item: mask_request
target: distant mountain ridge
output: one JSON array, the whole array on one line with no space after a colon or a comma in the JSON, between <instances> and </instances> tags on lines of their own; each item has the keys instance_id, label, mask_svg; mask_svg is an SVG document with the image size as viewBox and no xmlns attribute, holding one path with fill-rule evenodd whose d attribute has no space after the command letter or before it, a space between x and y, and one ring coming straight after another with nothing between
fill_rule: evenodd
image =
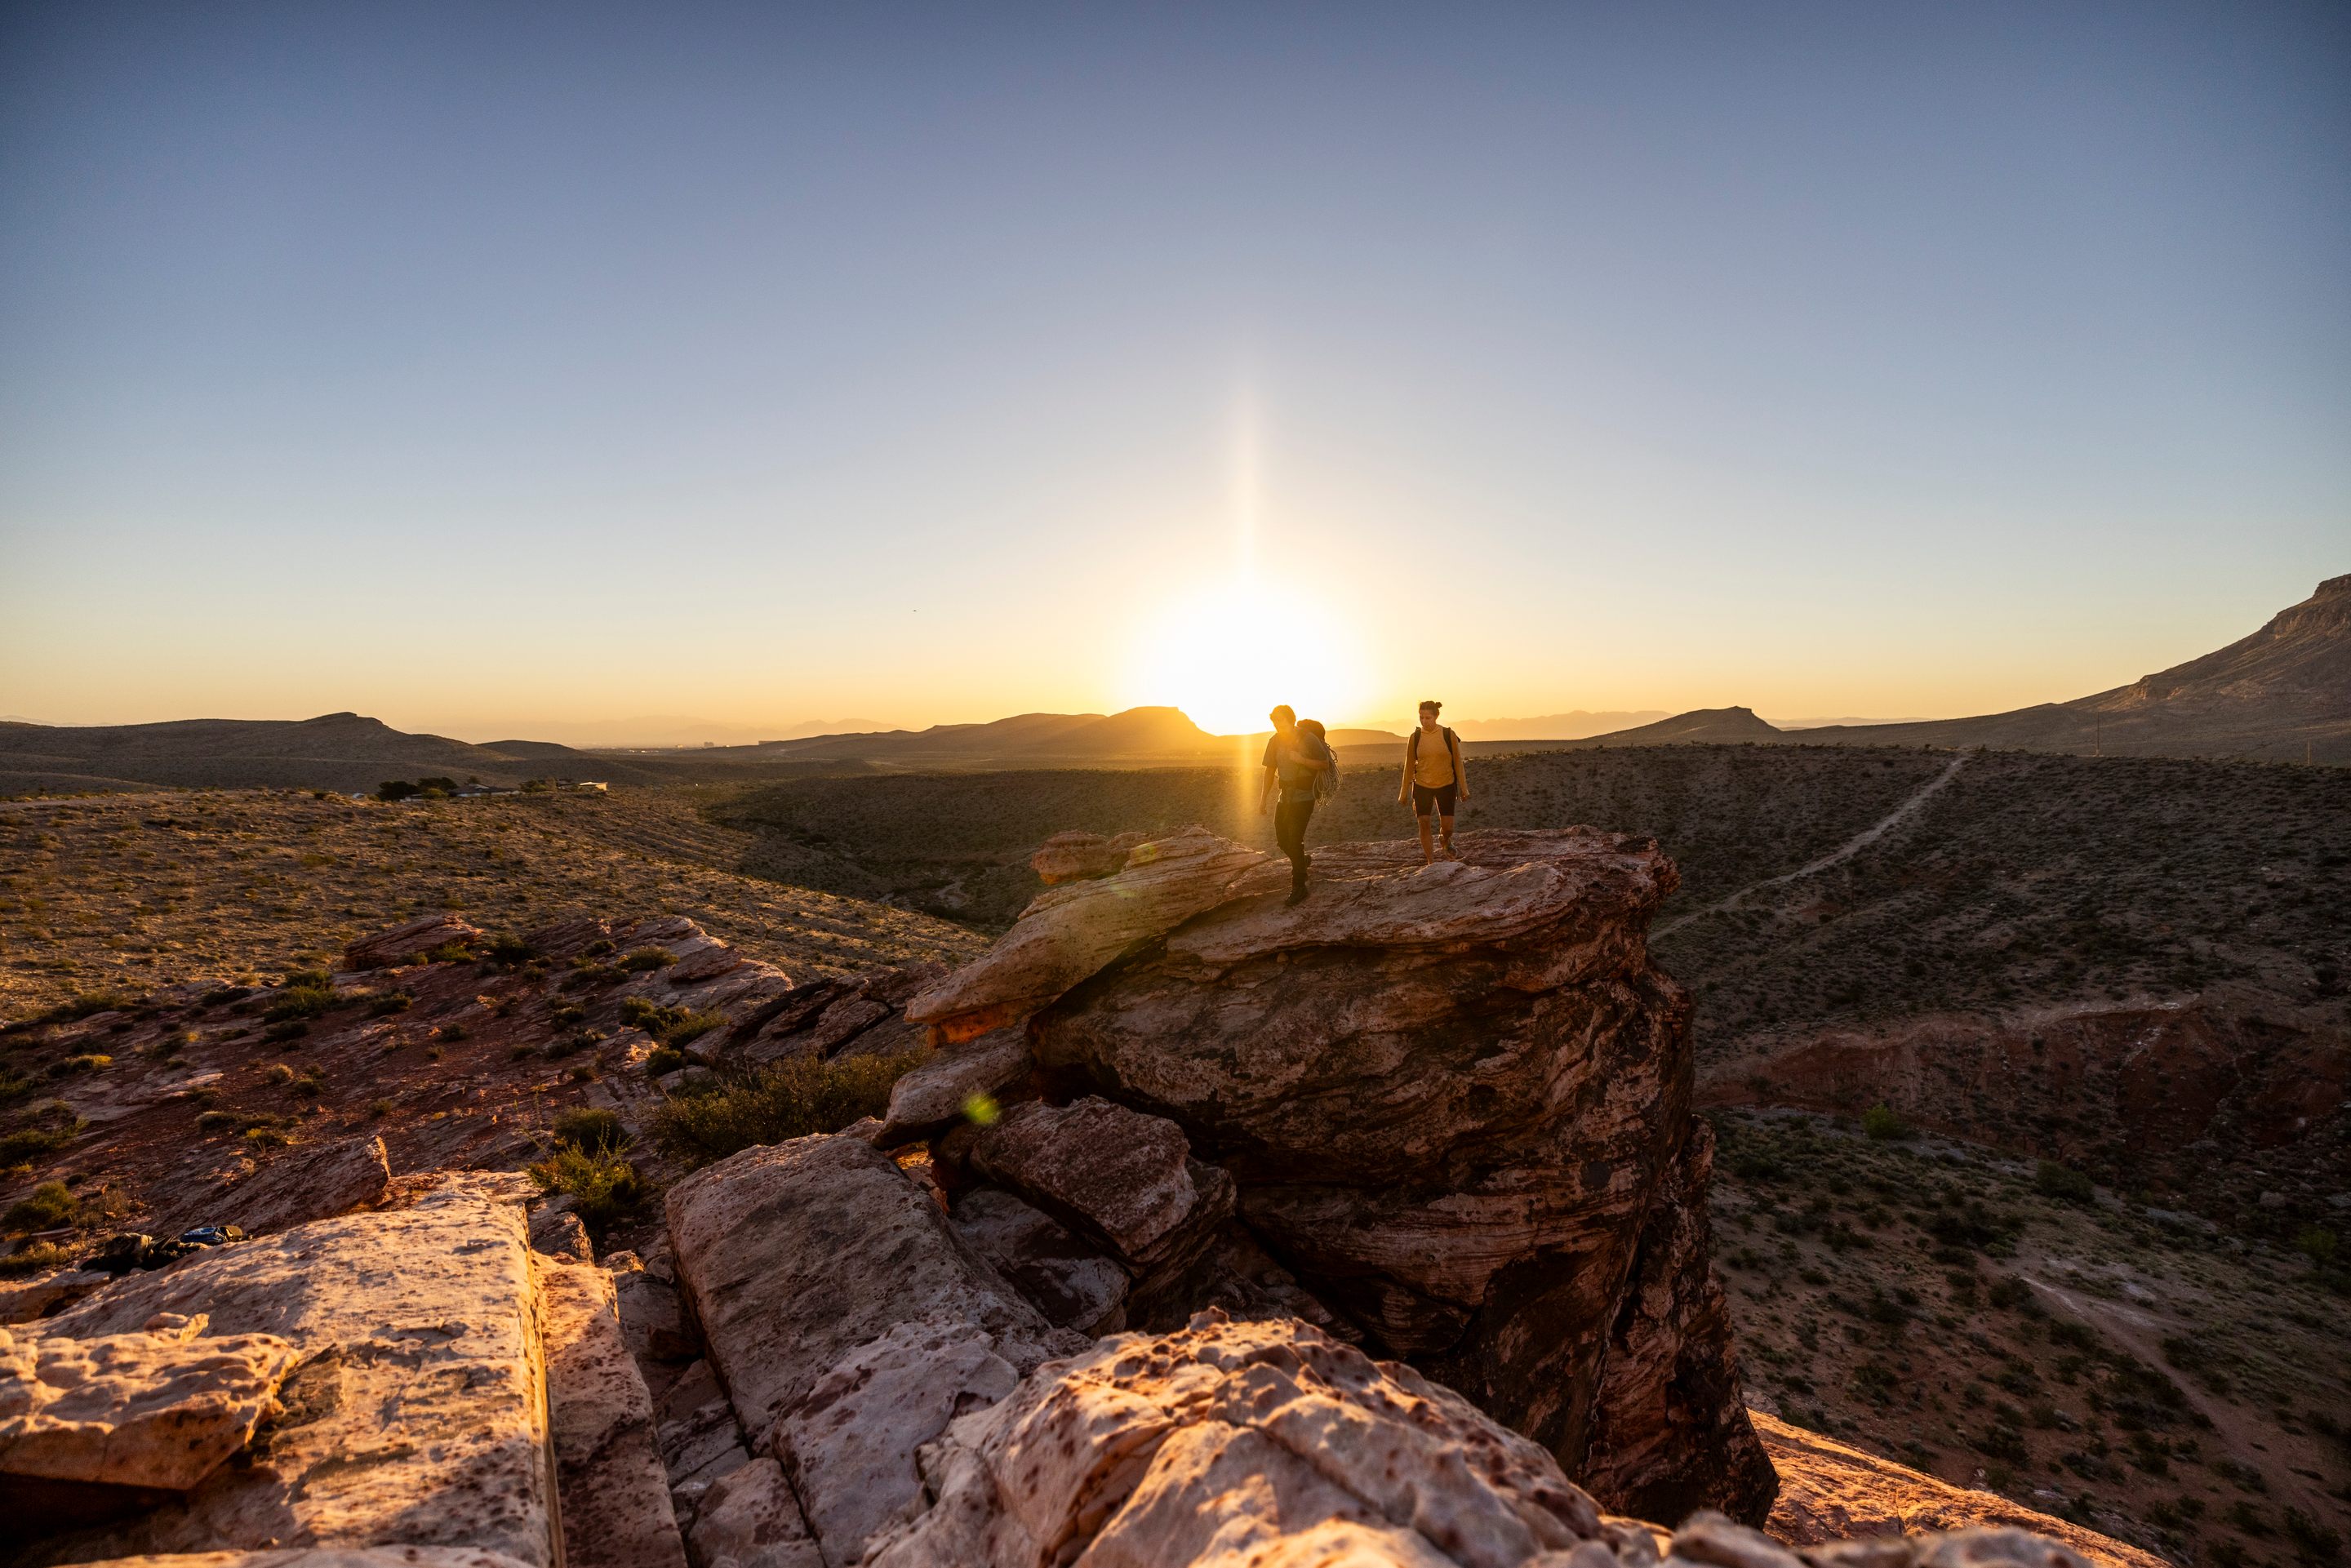
<instances>
[{"instance_id":1,"label":"distant mountain ridge","mask_svg":"<svg viewBox=\"0 0 2351 1568\"><path fill-rule=\"evenodd\" d=\"M1578 747L1741 741L1811 745L1908 745L2064 752L2351 763L2351 573L2321 581L2310 598L2281 612L2253 633L2216 651L2105 692L1997 714L1953 719L1780 730L1743 707L1698 710L1655 724L1567 744Z\"/></svg>"}]
</instances>

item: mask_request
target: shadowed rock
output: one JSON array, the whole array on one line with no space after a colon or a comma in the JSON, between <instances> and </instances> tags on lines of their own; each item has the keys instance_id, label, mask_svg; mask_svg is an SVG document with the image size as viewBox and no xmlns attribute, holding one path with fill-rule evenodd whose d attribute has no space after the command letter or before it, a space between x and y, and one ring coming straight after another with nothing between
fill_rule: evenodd
<instances>
[{"instance_id":1,"label":"shadowed rock","mask_svg":"<svg viewBox=\"0 0 2351 1568\"><path fill-rule=\"evenodd\" d=\"M962 1120L977 1096L994 1097L1028 1079L1034 1067L1025 1033L1007 1028L946 1048L900 1078L893 1085L883 1128L878 1141L883 1148L935 1136Z\"/></svg>"},{"instance_id":2,"label":"shadowed rock","mask_svg":"<svg viewBox=\"0 0 2351 1568\"><path fill-rule=\"evenodd\" d=\"M392 1182L387 1151L381 1137L368 1135L294 1150L233 1186L214 1201L218 1211L251 1235L258 1235L345 1213L381 1200Z\"/></svg>"},{"instance_id":3,"label":"shadowed rock","mask_svg":"<svg viewBox=\"0 0 2351 1568\"><path fill-rule=\"evenodd\" d=\"M441 913L422 917L349 945L344 951L342 967L355 972L409 965L417 961L420 956L452 942L469 946L484 935L479 929L454 914Z\"/></svg>"},{"instance_id":4,"label":"shadowed rock","mask_svg":"<svg viewBox=\"0 0 2351 1568\"><path fill-rule=\"evenodd\" d=\"M684 1568L684 1552L655 1437L651 1399L621 1333L611 1275L589 1264L551 1262L537 1265L543 1308L551 1428L564 1531L566 1568Z\"/></svg>"}]
</instances>

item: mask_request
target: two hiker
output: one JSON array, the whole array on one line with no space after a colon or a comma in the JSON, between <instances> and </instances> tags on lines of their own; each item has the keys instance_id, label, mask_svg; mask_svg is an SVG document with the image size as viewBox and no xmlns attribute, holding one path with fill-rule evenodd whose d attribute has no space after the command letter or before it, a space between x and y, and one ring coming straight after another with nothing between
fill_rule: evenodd
<instances>
[{"instance_id":1,"label":"two hiker","mask_svg":"<svg viewBox=\"0 0 2351 1568\"><path fill-rule=\"evenodd\" d=\"M1264 752L1260 814L1273 811L1277 844L1291 865L1291 890L1287 903L1294 904L1305 898L1310 861L1303 840L1317 801L1336 792L1337 762L1321 723L1298 719L1291 706L1281 705L1269 715L1274 727ZM1457 804L1469 798L1461 747L1456 732L1439 723L1441 704L1432 699L1419 705L1417 727L1408 739L1398 800L1413 803L1425 865L1441 854L1447 860L1458 859L1452 845ZM1431 815L1436 816L1442 845L1432 836Z\"/></svg>"}]
</instances>

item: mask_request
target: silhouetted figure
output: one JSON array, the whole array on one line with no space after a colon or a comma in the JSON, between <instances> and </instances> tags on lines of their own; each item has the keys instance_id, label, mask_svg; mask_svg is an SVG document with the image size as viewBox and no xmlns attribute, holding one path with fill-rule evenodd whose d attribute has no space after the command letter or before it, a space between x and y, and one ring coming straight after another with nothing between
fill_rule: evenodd
<instances>
[{"instance_id":1,"label":"silhouetted figure","mask_svg":"<svg viewBox=\"0 0 2351 1568\"><path fill-rule=\"evenodd\" d=\"M1284 704L1274 708L1269 716L1275 728L1263 755L1264 784L1260 800L1260 815L1273 811L1277 845L1291 863L1292 885L1288 903L1294 905L1306 896L1310 860L1305 852L1304 838L1317 799L1317 779L1331 768L1329 747L1318 736L1301 734L1293 708Z\"/></svg>"}]
</instances>

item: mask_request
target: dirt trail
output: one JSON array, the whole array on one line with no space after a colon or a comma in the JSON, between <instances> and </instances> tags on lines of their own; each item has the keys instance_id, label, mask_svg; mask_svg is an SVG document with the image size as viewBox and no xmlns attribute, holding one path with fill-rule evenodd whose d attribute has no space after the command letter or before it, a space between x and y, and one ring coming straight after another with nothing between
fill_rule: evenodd
<instances>
[{"instance_id":1,"label":"dirt trail","mask_svg":"<svg viewBox=\"0 0 2351 1568\"><path fill-rule=\"evenodd\" d=\"M2317 1458L2279 1427L2210 1394L2187 1378L2173 1379L2190 1406L2210 1421L2213 1434L2233 1459L2263 1472L2279 1501L2298 1507L2321 1521L2338 1515L2338 1505L2306 1484L2299 1469L2310 1468ZM2172 1323L2144 1306L2110 1301L2055 1285L2025 1270L2029 1265L2052 1261L2028 1253L2019 1258L2014 1275L2066 1313L2086 1322L2152 1367L2165 1365L2162 1341L2166 1333L2194 1325ZM2277 1463L2281 1448L2285 1452L2286 1464Z\"/></svg>"},{"instance_id":2,"label":"dirt trail","mask_svg":"<svg viewBox=\"0 0 2351 1568\"><path fill-rule=\"evenodd\" d=\"M1658 940L1689 923L1735 908L1750 894L1772 886L1795 881L1834 866L1867 848L1923 807L1925 803L1946 786L1968 762L1970 753L1955 757L1949 767L1883 818L1827 853L1791 872L1748 884L1711 905L1673 921L1653 932L1650 939Z\"/></svg>"}]
</instances>

